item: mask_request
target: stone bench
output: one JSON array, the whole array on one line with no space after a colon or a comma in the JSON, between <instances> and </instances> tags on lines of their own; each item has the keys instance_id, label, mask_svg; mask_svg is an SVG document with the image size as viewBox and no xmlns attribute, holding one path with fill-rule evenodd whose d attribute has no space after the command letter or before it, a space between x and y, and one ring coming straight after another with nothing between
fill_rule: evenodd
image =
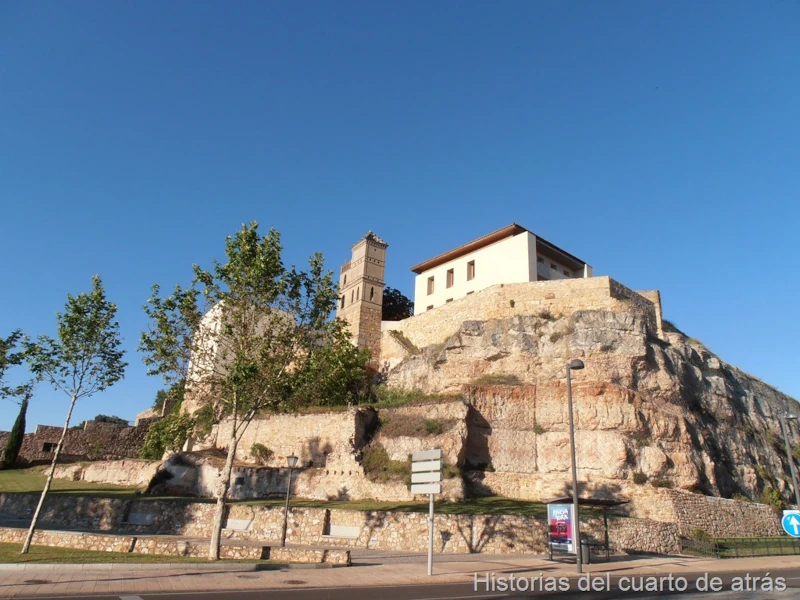
<instances>
[{"instance_id":1,"label":"stone bench","mask_svg":"<svg viewBox=\"0 0 800 600\"><path fill-rule=\"evenodd\" d=\"M324 538L335 538L356 539L360 536L361 529L360 527L352 526L330 525L329 532L321 536Z\"/></svg>"},{"instance_id":2,"label":"stone bench","mask_svg":"<svg viewBox=\"0 0 800 600\"><path fill-rule=\"evenodd\" d=\"M123 525L152 525L154 520L154 514L150 513L130 513L125 520L120 523Z\"/></svg>"}]
</instances>

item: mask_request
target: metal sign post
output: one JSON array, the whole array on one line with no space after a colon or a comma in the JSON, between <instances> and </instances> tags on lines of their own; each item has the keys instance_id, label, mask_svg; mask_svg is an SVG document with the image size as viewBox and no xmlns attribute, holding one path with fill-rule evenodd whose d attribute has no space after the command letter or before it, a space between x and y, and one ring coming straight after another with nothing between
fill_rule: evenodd
<instances>
[{"instance_id":1,"label":"metal sign post","mask_svg":"<svg viewBox=\"0 0 800 600\"><path fill-rule=\"evenodd\" d=\"M434 495L441 493L442 470L442 452L440 448L419 452L412 454L412 470L410 490L412 494L429 494L429 515L428 566L428 575L432 576L432 566L434 535Z\"/></svg>"}]
</instances>

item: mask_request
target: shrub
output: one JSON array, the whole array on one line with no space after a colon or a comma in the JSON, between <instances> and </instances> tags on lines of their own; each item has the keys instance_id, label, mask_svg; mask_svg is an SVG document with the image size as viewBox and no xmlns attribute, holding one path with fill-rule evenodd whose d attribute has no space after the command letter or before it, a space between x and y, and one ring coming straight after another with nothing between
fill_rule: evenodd
<instances>
[{"instance_id":1,"label":"shrub","mask_svg":"<svg viewBox=\"0 0 800 600\"><path fill-rule=\"evenodd\" d=\"M638 430L630 434L631 439L634 441L637 448L647 447L650 446L652 441L649 432L644 430Z\"/></svg>"},{"instance_id":2,"label":"shrub","mask_svg":"<svg viewBox=\"0 0 800 600\"><path fill-rule=\"evenodd\" d=\"M442 474L445 479L452 479L457 477L461 475L460 469L456 466L448 464L443 464Z\"/></svg>"},{"instance_id":3,"label":"shrub","mask_svg":"<svg viewBox=\"0 0 800 600\"><path fill-rule=\"evenodd\" d=\"M426 433L430 435L438 435L443 432L444 428L442 421L432 420L425 420L424 425Z\"/></svg>"},{"instance_id":4,"label":"shrub","mask_svg":"<svg viewBox=\"0 0 800 600\"><path fill-rule=\"evenodd\" d=\"M700 541L709 541L713 538L711 535L701 528L697 527L697 528L692 529L691 536L693 540Z\"/></svg>"},{"instance_id":5,"label":"shrub","mask_svg":"<svg viewBox=\"0 0 800 600\"><path fill-rule=\"evenodd\" d=\"M646 483L649 479L647 475L642 472L635 472L633 475L633 479L634 483L638 485L642 485Z\"/></svg>"},{"instance_id":6,"label":"shrub","mask_svg":"<svg viewBox=\"0 0 800 600\"><path fill-rule=\"evenodd\" d=\"M782 510L786 508L785 503L779 491L771 486L767 486L759 496L759 501L760 503L769 505L778 510Z\"/></svg>"},{"instance_id":7,"label":"shrub","mask_svg":"<svg viewBox=\"0 0 800 600\"><path fill-rule=\"evenodd\" d=\"M485 374L473 380L472 385L521 385L522 383L516 375L510 374Z\"/></svg>"},{"instance_id":8,"label":"shrub","mask_svg":"<svg viewBox=\"0 0 800 600\"><path fill-rule=\"evenodd\" d=\"M165 451L178 451L186 441L194 428L194 420L187 415L170 415L152 424L148 429L143 446L140 452L140 457L144 459L153 460L161 459Z\"/></svg>"},{"instance_id":9,"label":"shrub","mask_svg":"<svg viewBox=\"0 0 800 600\"><path fill-rule=\"evenodd\" d=\"M385 482L391 480L397 480L401 479L410 480L411 467L409 461L396 461L390 459L385 449L379 444L373 443L363 449L361 457L362 466L364 470L366 477L373 482Z\"/></svg>"},{"instance_id":10,"label":"shrub","mask_svg":"<svg viewBox=\"0 0 800 600\"><path fill-rule=\"evenodd\" d=\"M430 402L441 402L452 401L458 396L448 395L427 394L419 389L408 390L389 388L385 385L380 385L375 388L375 393L377 400L377 406L384 408L389 408L412 404L420 404Z\"/></svg>"},{"instance_id":11,"label":"shrub","mask_svg":"<svg viewBox=\"0 0 800 600\"><path fill-rule=\"evenodd\" d=\"M537 435L541 435L547 432L547 429L537 423L535 423L533 429L534 433Z\"/></svg>"},{"instance_id":12,"label":"shrub","mask_svg":"<svg viewBox=\"0 0 800 600\"><path fill-rule=\"evenodd\" d=\"M656 488L673 488L673 482L666 478L657 478L650 481L651 485Z\"/></svg>"},{"instance_id":13,"label":"shrub","mask_svg":"<svg viewBox=\"0 0 800 600\"><path fill-rule=\"evenodd\" d=\"M254 443L251 447L250 453L251 457L255 459L258 464L263 465L267 464L271 459L275 455L273 451L260 443Z\"/></svg>"},{"instance_id":14,"label":"shrub","mask_svg":"<svg viewBox=\"0 0 800 600\"><path fill-rule=\"evenodd\" d=\"M418 354L422 351L406 337L401 331L397 330L389 330L389 334L410 354L414 355Z\"/></svg>"},{"instance_id":15,"label":"shrub","mask_svg":"<svg viewBox=\"0 0 800 600\"><path fill-rule=\"evenodd\" d=\"M515 300L513 299L512 298L509 302L510 307L513 308L515 307Z\"/></svg>"},{"instance_id":16,"label":"shrub","mask_svg":"<svg viewBox=\"0 0 800 600\"><path fill-rule=\"evenodd\" d=\"M544 307L534 314L539 318L548 321L552 320L555 318L549 307Z\"/></svg>"},{"instance_id":17,"label":"shrub","mask_svg":"<svg viewBox=\"0 0 800 600\"><path fill-rule=\"evenodd\" d=\"M554 343L563 338L574 333L575 329L573 325L569 325L565 330L561 331L554 331L550 336L550 342Z\"/></svg>"},{"instance_id":18,"label":"shrub","mask_svg":"<svg viewBox=\"0 0 800 600\"><path fill-rule=\"evenodd\" d=\"M750 498L742 494L734 494L731 499L741 502L751 502Z\"/></svg>"}]
</instances>

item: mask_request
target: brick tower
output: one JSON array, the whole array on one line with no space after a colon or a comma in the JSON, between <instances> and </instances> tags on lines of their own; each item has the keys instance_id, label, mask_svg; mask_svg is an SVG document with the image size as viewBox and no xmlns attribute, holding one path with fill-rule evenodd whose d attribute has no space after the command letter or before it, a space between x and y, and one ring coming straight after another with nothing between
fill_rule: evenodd
<instances>
[{"instance_id":1,"label":"brick tower","mask_svg":"<svg viewBox=\"0 0 800 600\"><path fill-rule=\"evenodd\" d=\"M337 316L348 322L353 342L360 348L369 348L372 352L372 365L379 365L380 355L381 321L386 249L389 245L378 237L370 230L365 236L352 246L352 259L341 267L339 286L340 294Z\"/></svg>"}]
</instances>

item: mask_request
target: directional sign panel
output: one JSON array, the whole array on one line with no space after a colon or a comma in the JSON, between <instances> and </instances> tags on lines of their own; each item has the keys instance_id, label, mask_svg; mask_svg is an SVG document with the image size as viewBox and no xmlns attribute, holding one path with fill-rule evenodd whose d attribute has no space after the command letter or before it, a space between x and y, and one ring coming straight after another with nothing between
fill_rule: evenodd
<instances>
[{"instance_id":1,"label":"directional sign panel","mask_svg":"<svg viewBox=\"0 0 800 600\"><path fill-rule=\"evenodd\" d=\"M412 472L435 471L440 471L442 468L442 460L433 460L431 461L416 462L412 463Z\"/></svg>"},{"instance_id":2,"label":"directional sign panel","mask_svg":"<svg viewBox=\"0 0 800 600\"><path fill-rule=\"evenodd\" d=\"M438 460L442 458L442 449L434 449L430 450L417 452L412 454L412 462Z\"/></svg>"},{"instance_id":3,"label":"directional sign panel","mask_svg":"<svg viewBox=\"0 0 800 600\"><path fill-rule=\"evenodd\" d=\"M800 511L784 511L782 522L783 529L791 536L796 538L800 538Z\"/></svg>"},{"instance_id":4,"label":"directional sign panel","mask_svg":"<svg viewBox=\"0 0 800 600\"><path fill-rule=\"evenodd\" d=\"M442 476L441 472L427 472L423 473L412 473L412 478L411 480L412 484L423 483L438 482L442 480Z\"/></svg>"},{"instance_id":5,"label":"directional sign panel","mask_svg":"<svg viewBox=\"0 0 800 600\"><path fill-rule=\"evenodd\" d=\"M419 484L412 484L410 490L412 494L437 494L441 493L441 483L421 483Z\"/></svg>"}]
</instances>

